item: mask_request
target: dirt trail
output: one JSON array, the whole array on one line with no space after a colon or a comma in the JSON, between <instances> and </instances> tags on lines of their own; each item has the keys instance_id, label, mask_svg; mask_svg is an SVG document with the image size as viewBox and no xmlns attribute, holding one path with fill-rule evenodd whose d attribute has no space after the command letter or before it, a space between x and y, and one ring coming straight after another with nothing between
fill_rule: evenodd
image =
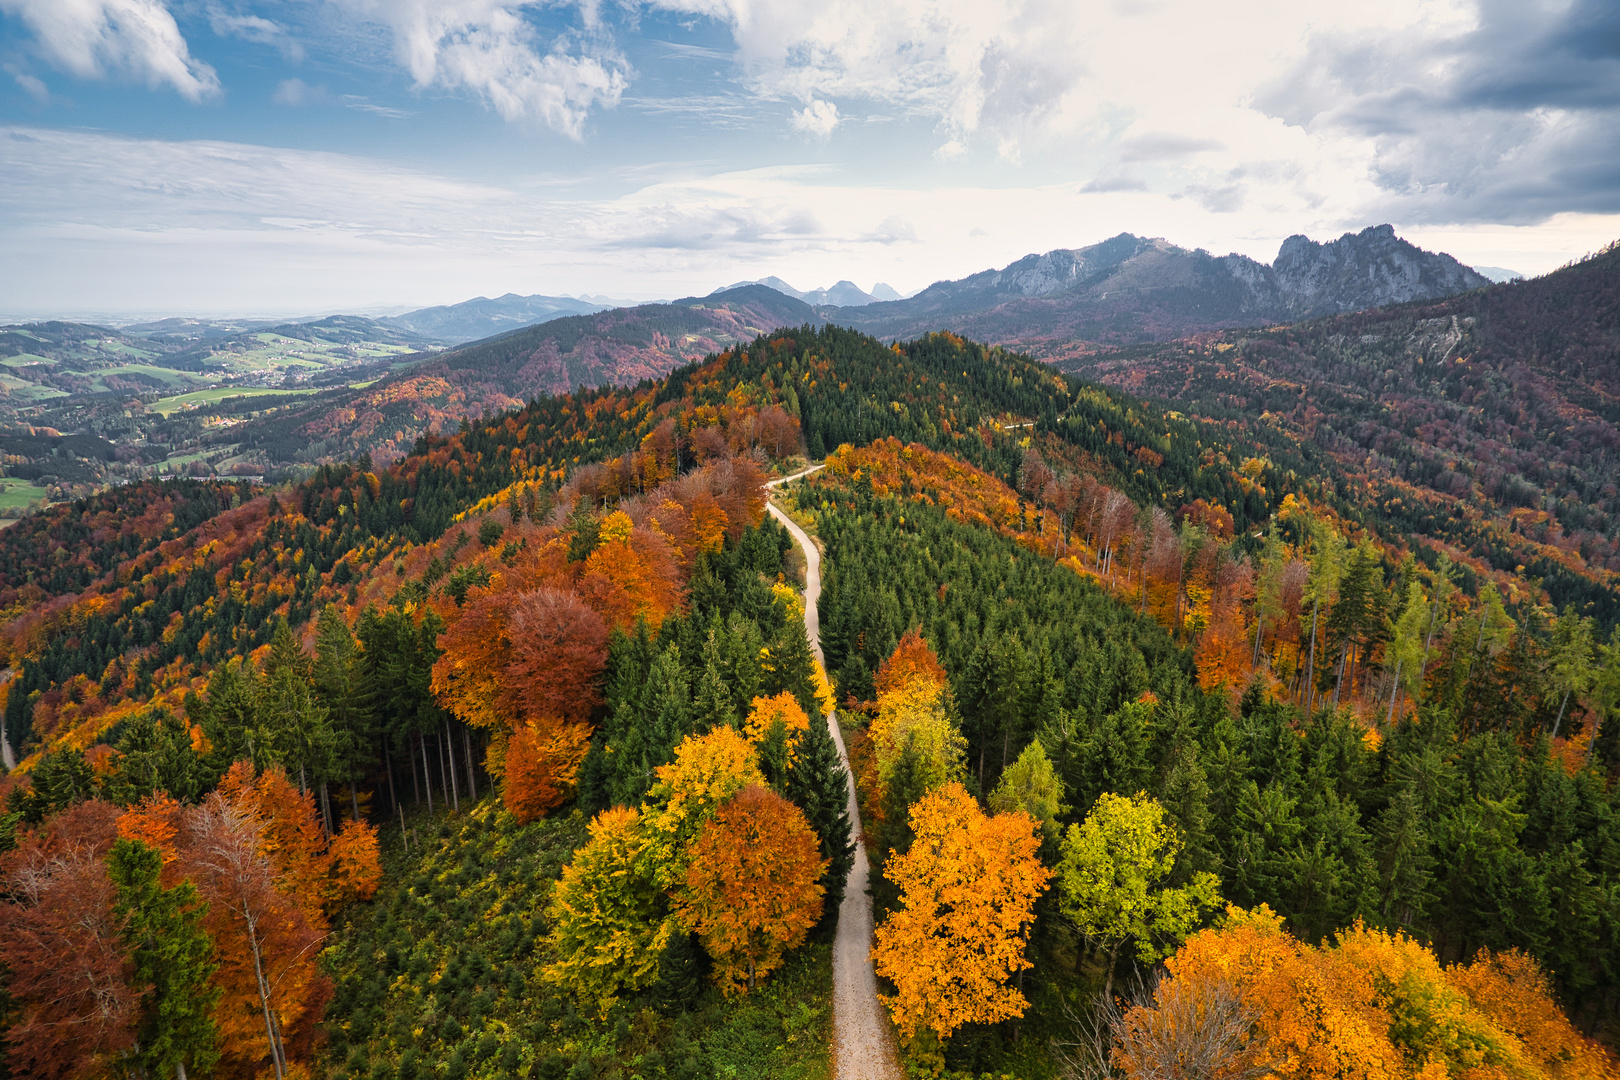
<instances>
[{"instance_id":1,"label":"dirt trail","mask_svg":"<svg viewBox=\"0 0 1620 1080\"><path fill-rule=\"evenodd\" d=\"M869 865L864 845L858 842L840 910L833 955L834 1009L833 1055L835 1080L898 1080L902 1077L883 1007L877 997L877 984L870 957L873 929L871 902L867 892ZM805 621L810 644L818 661L825 663L819 639L820 555L805 532L772 504L770 513L785 526L801 548L806 560ZM847 752L835 716L830 713L825 718L849 781L849 815L855 838L861 839L861 824ZM811 469L772 483L773 487L816 471Z\"/></svg>"}]
</instances>

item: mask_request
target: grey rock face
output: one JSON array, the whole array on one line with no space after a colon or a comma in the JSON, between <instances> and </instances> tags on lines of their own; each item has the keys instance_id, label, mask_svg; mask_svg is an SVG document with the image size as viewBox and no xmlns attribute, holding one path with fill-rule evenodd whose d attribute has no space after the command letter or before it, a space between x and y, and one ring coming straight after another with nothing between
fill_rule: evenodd
<instances>
[{"instance_id":1,"label":"grey rock face","mask_svg":"<svg viewBox=\"0 0 1620 1080\"><path fill-rule=\"evenodd\" d=\"M1410 301L1435 299L1491 284L1487 279L1448 255L1426 252L1403 240L1386 223L1322 244L1303 236L1289 237L1270 266L1236 253L1221 257L1126 233L1089 247L1031 254L1003 268L934 284L909 299L869 301L827 313L833 321L883 335L904 336L942 327L998 339L1038 336L1117 341L1161 339L1200 329L1285 322ZM831 296L811 303L838 303Z\"/></svg>"},{"instance_id":2,"label":"grey rock face","mask_svg":"<svg viewBox=\"0 0 1620 1080\"><path fill-rule=\"evenodd\" d=\"M1285 240L1271 269L1286 312L1295 317L1309 317L1447 296L1491 284L1489 280L1449 255L1426 252L1397 237L1391 225L1385 224L1344 236L1325 245L1298 234Z\"/></svg>"}]
</instances>

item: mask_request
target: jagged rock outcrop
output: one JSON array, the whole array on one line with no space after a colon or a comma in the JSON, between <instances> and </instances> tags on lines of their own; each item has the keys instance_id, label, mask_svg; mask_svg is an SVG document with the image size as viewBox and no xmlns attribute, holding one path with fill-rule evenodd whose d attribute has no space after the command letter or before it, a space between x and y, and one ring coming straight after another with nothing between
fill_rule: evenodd
<instances>
[{"instance_id":1,"label":"jagged rock outcrop","mask_svg":"<svg viewBox=\"0 0 1620 1080\"><path fill-rule=\"evenodd\" d=\"M905 337L935 329L950 329L979 338L1036 347L1059 339L1127 343L1172 338L1203 330L1271 324L1415 300L1436 299L1488 285L1488 280L1448 255L1427 252L1397 237L1390 225L1380 225L1321 244L1299 235L1286 240L1271 266L1237 254L1221 257L1126 233L1096 245L1030 255L1003 268L935 284L908 299L821 310L830 320L884 336Z\"/></svg>"}]
</instances>

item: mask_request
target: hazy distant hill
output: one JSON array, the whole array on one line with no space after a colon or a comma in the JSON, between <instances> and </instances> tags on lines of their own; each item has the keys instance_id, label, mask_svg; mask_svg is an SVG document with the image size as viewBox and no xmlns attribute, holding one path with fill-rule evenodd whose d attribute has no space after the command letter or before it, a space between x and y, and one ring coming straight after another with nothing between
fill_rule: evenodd
<instances>
[{"instance_id":1,"label":"hazy distant hill","mask_svg":"<svg viewBox=\"0 0 1620 1080\"><path fill-rule=\"evenodd\" d=\"M320 460L367 452L387 456L405 452L423 431L452 427L465 417L500 411L541 395L564 393L581 386L632 385L645 378L657 378L683 363L779 328L824 322L810 306L764 285L749 285L714 295L564 317L439 354L364 388L322 395L304 406L263 418L235 430L230 437L274 462Z\"/></svg>"},{"instance_id":2,"label":"hazy distant hill","mask_svg":"<svg viewBox=\"0 0 1620 1080\"><path fill-rule=\"evenodd\" d=\"M421 335L444 344L458 344L478 340L565 316L589 314L607 309L608 305L562 296L531 295L525 296L509 293L494 299L481 297L455 304L425 308L377 320L382 324Z\"/></svg>"},{"instance_id":3,"label":"hazy distant hill","mask_svg":"<svg viewBox=\"0 0 1620 1080\"><path fill-rule=\"evenodd\" d=\"M1031 255L1006 267L935 284L909 299L822 312L832 321L886 337L912 337L932 329L950 329L974 338L1028 348L1039 356L1070 353L1073 341L1116 344L1169 339L1200 330L1273 324L1322 315L1450 295L1491 284L1488 279L1446 255L1426 252L1395 236L1392 227L1382 224L1322 245L1300 235L1287 239L1271 266L1240 255L1217 256L1126 233L1090 247Z\"/></svg>"}]
</instances>

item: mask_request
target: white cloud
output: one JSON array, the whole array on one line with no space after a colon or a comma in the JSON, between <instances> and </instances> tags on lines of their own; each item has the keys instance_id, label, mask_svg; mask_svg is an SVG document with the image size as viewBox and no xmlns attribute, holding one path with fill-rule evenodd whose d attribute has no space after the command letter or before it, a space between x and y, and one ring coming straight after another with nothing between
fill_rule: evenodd
<instances>
[{"instance_id":1,"label":"white cloud","mask_svg":"<svg viewBox=\"0 0 1620 1080\"><path fill-rule=\"evenodd\" d=\"M218 35L224 37L236 37L249 41L276 47L290 62L299 63L304 57L304 47L293 38L284 26L258 15L236 13L228 11L218 3L210 3L207 10L211 29Z\"/></svg>"},{"instance_id":2,"label":"white cloud","mask_svg":"<svg viewBox=\"0 0 1620 1080\"><path fill-rule=\"evenodd\" d=\"M581 31L557 36L547 45L525 16L524 9L541 6L537 3L502 0L340 0L362 15L383 22L392 32L395 51L420 89L432 86L471 91L508 120L535 120L572 138L579 139L591 108L617 105L629 81L629 66L601 31L593 3L581 4Z\"/></svg>"},{"instance_id":3,"label":"white cloud","mask_svg":"<svg viewBox=\"0 0 1620 1080\"><path fill-rule=\"evenodd\" d=\"M37 77L11 64L5 64L4 69L12 76L18 87L40 104L48 103L50 97L49 90L43 81Z\"/></svg>"},{"instance_id":4,"label":"white cloud","mask_svg":"<svg viewBox=\"0 0 1620 1080\"><path fill-rule=\"evenodd\" d=\"M835 104L821 100L814 100L802 110L793 114L791 122L793 127L797 130L823 138L829 137L841 121Z\"/></svg>"},{"instance_id":5,"label":"white cloud","mask_svg":"<svg viewBox=\"0 0 1620 1080\"><path fill-rule=\"evenodd\" d=\"M312 86L301 79L294 77L280 81L272 95L272 101L279 104L298 107L314 104L327 100L328 94L324 86Z\"/></svg>"},{"instance_id":6,"label":"white cloud","mask_svg":"<svg viewBox=\"0 0 1620 1080\"><path fill-rule=\"evenodd\" d=\"M210 65L193 58L171 12L158 0L0 0L0 10L18 18L34 32L43 55L53 64L81 78L99 78L113 73L141 80L152 86L168 85L190 100L200 100L220 93L219 79Z\"/></svg>"}]
</instances>

